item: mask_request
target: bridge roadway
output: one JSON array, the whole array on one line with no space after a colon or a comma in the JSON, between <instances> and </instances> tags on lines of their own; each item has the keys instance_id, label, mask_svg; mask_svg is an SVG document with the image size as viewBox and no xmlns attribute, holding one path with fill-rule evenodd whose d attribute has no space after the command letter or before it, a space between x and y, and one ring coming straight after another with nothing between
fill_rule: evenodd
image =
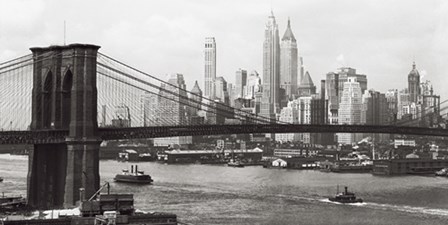
<instances>
[{"instance_id":1,"label":"bridge roadway","mask_svg":"<svg viewBox=\"0 0 448 225\"><path fill-rule=\"evenodd\" d=\"M115 140L180 136L210 135L229 134L266 133L380 133L399 134L448 137L448 129L434 128L411 127L367 125L323 125L301 124L247 124L243 125L208 125L186 126L141 127L117 128L99 128L99 134L102 140ZM37 131L4 131L0 132L0 144L37 144L64 143L68 134L68 130L41 130Z\"/></svg>"}]
</instances>

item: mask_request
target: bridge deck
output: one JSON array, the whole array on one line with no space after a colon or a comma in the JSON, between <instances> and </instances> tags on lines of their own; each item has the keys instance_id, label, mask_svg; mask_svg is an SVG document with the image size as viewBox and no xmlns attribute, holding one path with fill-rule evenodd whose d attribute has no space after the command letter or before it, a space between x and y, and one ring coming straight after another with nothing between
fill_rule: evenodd
<instances>
[{"instance_id":1,"label":"bridge deck","mask_svg":"<svg viewBox=\"0 0 448 225\"><path fill-rule=\"evenodd\" d=\"M178 136L212 135L225 134L271 133L375 133L398 134L416 135L425 136L435 136L448 137L448 129L434 128L410 127L388 126L364 125L327 125L293 124L248 124L244 125L210 125L188 126L147 127L113 128L99 128L99 136L104 140L136 139L143 138L169 137ZM0 132L0 144L33 144L56 143L64 143L68 134L68 130L40 130L38 131L4 131Z\"/></svg>"}]
</instances>

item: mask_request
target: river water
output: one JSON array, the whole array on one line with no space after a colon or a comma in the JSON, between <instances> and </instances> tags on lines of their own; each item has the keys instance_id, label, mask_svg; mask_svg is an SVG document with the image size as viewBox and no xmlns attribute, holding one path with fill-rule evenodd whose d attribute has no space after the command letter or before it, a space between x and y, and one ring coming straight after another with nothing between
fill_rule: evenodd
<instances>
[{"instance_id":1,"label":"river water","mask_svg":"<svg viewBox=\"0 0 448 225\"><path fill-rule=\"evenodd\" d=\"M140 186L112 182L114 175L125 168L130 168L130 163L111 161L100 161L101 180L111 182L111 192L134 193L136 207L145 211L156 211L176 213L180 222L192 224L275 224L283 225L292 224L419 224L448 224L448 178L425 176L410 176L388 177L374 176L370 174L340 174L306 170L267 169L260 167L233 168L219 165L168 165L155 162L145 162L137 163L139 168L152 176L155 181L153 185ZM0 158L0 176L6 179L0 185L0 191L10 195L26 195L26 181L28 160L26 156L12 156L4 153ZM326 200L329 196L335 195L338 183L341 188L345 185L366 202L347 205L332 203Z\"/></svg>"}]
</instances>

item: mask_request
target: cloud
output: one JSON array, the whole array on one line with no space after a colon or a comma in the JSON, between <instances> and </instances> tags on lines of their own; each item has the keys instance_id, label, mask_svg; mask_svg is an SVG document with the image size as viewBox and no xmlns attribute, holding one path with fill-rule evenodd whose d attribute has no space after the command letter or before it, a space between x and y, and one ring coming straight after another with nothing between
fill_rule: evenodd
<instances>
[{"instance_id":1,"label":"cloud","mask_svg":"<svg viewBox=\"0 0 448 225\"><path fill-rule=\"evenodd\" d=\"M161 78L166 74L177 73L184 74L189 90L196 79L203 85L203 43L206 36L215 36L217 43L217 76L224 76L227 81L234 82L235 72L238 68L244 68L249 71L256 70L262 75L262 54L265 24L270 13L271 5L257 0L240 1L236 0L222 1L198 0L185 1L179 0L155 1L135 0L131 2L114 0L107 1L31 0L3 1L0 10L0 62L29 53L28 47L39 45L63 44L63 21L67 20L67 43L83 42L101 45L102 52ZM384 0L371 1L367 0L322 0L308 1L285 0L273 2L272 7L278 23L280 37L284 33L289 16L293 32L298 42L299 54L303 57L314 80L323 79L326 73L342 66L349 66L368 76L369 87L382 91L392 88L400 89L406 86L407 78L414 56L419 68L424 68L431 77L435 91L448 97L448 90L442 85L447 83L448 59L448 2L440 0L429 1L409 0L388 1Z\"/></svg>"}]
</instances>

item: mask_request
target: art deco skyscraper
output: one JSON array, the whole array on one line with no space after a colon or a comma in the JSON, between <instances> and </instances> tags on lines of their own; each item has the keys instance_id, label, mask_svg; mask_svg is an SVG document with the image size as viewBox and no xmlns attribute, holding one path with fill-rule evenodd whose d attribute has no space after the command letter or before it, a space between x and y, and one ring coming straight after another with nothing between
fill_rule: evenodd
<instances>
[{"instance_id":1,"label":"art deco skyscraper","mask_svg":"<svg viewBox=\"0 0 448 225\"><path fill-rule=\"evenodd\" d=\"M279 39L278 26L276 22L275 18L272 12L268 19L265 30L265 38L263 46L263 98L261 108L261 115L275 120L275 114L280 111L280 50Z\"/></svg>"},{"instance_id":2,"label":"art deco skyscraper","mask_svg":"<svg viewBox=\"0 0 448 225\"><path fill-rule=\"evenodd\" d=\"M288 99L293 99L297 95L298 75L298 52L297 43L290 26L290 20L288 19L287 29L286 30L281 41L280 50L281 54L280 59L280 87L285 90L285 94Z\"/></svg>"},{"instance_id":3,"label":"art deco skyscraper","mask_svg":"<svg viewBox=\"0 0 448 225\"><path fill-rule=\"evenodd\" d=\"M413 68L410 72L408 76L408 88L410 96L410 101L413 102L417 103L418 97L421 93L420 88L420 76L418 71L417 71L415 62L414 61L412 68Z\"/></svg>"},{"instance_id":4,"label":"art deco skyscraper","mask_svg":"<svg viewBox=\"0 0 448 225\"><path fill-rule=\"evenodd\" d=\"M205 76L204 95L209 98L213 100L214 100L215 96L215 91L216 69L216 45L215 38L213 37L207 37L205 40Z\"/></svg>"}]
</instances>

